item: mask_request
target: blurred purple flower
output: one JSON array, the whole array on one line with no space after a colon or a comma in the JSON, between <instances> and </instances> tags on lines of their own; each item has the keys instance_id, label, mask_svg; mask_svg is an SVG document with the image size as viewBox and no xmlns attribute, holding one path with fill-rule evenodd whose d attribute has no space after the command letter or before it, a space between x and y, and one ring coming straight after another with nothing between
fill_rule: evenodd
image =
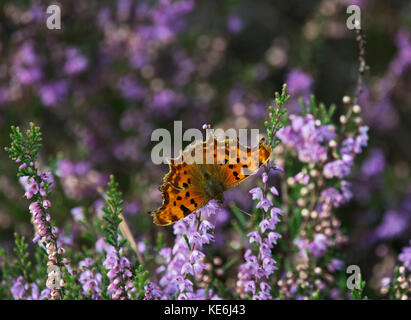
<instances>
[{"instance_id":1,"label":"blurred purple flower","mask_svg":"<svg viewBox=\"0 0 411 320\"><path fill-rule=\"evenodd\" d=\"M405 268L406 267L410 272L411 270L411 246L407 246L409 247L404 247L398 257L399 261L401 261ZM410 243L411 245L411 242Z\"/></svg>"},{"instance_id":2,"label":"blurred purple flower","mask_svg":"<svg viewBox=\"0 0 411 320\"><path fill-rule=\"evenodd\" d=\"M384 171L386 165L386 161L385 156L382 150L380 149L375 148L370 151L370 155L364 160L362 165L361 168L361 172L364 176L369 177L378 175Z\"/></svg>"},{"instance_id":3,"label":"blurred purple flower","mask_svg":"<svg viewBox=\"0 0 411 320\"><path fill-rule=\"evenodd\" d=\"M239 16L235 15L230 15L227 20L227 26L229 31L234 34L241 32L244 26L242 19Z\"/></svg>"},{"instance_id":4,"label":"blurred purple flower","mask_svg":"<svg viewBox=\"0 0 411 320\"><path fill-rule=\"evenodd\" d=\"M82 55L78 49L78 48L71 47L66 50L66 61L64 66L64 70L68 75L72 75L80 73L86 69L88 65L88 61L86 57Z\"/></svg>"}]
</instances>

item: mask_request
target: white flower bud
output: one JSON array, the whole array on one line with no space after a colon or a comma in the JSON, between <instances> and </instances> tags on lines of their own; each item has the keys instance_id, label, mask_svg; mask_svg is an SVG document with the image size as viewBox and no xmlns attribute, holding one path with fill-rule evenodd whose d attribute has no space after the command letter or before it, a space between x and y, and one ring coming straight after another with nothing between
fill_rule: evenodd
<instances>
[{"instance_id":1,"label":"white flower bud","mask_svg":"<svg viewBox=\"0 0 411 320\"><path fill-rule=\"evenodd\" d=\"M329 143L329 147L334 148L338 147L337 146L337 142L334 140L330 140Z\"/></svg>"},{"instance_id":2,"label":"white flower bud","mask_svg":"<svg viewBox=\"0 0 411 320\"><path fill-rule=\"evenodd\" d=\"M351 98L348 96L344 96L342 99L342 101L344 104L348 104L351 103Z\"/></svg>"},{"instance_id":3,"label":"white flower bud","mask_svg":"<svg viewBox=\"0 0 411 320\"><path fill-rule=\"evenodd\" d=\"M309 210L307 208L303 208L305 209L302 209L301 214L303 217L308 217L309 215Z\"/></svg>"},{"instance_id":4,"label":"white flower bud","mask_svg":"<svg viewBox=\"0 0 411 320\"><path fill-rule=\"evenodd\" d=\"M354 104L352 111L353 109L353 113L358 114L361 112L361 108L357 103L355 106Z\"/></svg>"}]
</instances>

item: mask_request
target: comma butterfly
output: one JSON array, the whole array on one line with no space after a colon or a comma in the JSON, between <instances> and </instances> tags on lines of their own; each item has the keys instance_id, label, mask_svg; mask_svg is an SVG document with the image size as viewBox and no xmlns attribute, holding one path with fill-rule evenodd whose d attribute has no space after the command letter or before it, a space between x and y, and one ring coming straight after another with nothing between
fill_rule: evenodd
<instances>
[{"instance_id":1,"label":"comma butterfly","mask_svg":"<svg viewBox=\"0 0 411 320\"><path fill-rule=\"evenodd\" d=\"M236 186L258 170L270 157L272 149L262 137L257 148L251 148L243 145L238 141L228 139L221 141L211 135L208 140L190 145L176 158L169 160L169 172L163 177L163 184L158 188L162 192L163 202L160 208L151 212L155 224L161 226L170 225L189 215L207 204L209 200L214 199L219 203L223 203L223 192ZM195 157L196 151L200 151L202 161L189 161Z\"/></svg>"}]
</instances>

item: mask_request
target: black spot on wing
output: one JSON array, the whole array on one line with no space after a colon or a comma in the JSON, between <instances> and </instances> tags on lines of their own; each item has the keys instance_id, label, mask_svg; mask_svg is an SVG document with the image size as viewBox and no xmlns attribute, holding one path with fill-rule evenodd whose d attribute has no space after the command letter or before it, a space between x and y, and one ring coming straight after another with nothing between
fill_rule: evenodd
<instances>
[{"instance_id":1,"label":"black spot on wing","mask_svg":"<svg viewBox=\"0 0 411 320\"><path fill-rule=\"evenodd\" d=\"M180 208L183 212L184 216L186 216L191 213L191 210L190 210L186 207L183 205L181 205Z\"/></svg>"}]
</instances>

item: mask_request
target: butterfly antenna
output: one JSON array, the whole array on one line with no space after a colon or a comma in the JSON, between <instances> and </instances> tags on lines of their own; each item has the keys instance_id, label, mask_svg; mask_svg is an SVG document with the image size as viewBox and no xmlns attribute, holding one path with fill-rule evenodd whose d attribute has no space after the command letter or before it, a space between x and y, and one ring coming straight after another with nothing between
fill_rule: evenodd
<instances>
[{"instance_id":1,"label":"butterfly antenna","mask_svg":"<svg viewBox=\"0 0 411 320\"><path fill-rule=\"evenodd\" d=\"M245 211L239 208L237 208L239 211L251 217L254 216L252 214Z\"/></svg>"}]
</instances>

